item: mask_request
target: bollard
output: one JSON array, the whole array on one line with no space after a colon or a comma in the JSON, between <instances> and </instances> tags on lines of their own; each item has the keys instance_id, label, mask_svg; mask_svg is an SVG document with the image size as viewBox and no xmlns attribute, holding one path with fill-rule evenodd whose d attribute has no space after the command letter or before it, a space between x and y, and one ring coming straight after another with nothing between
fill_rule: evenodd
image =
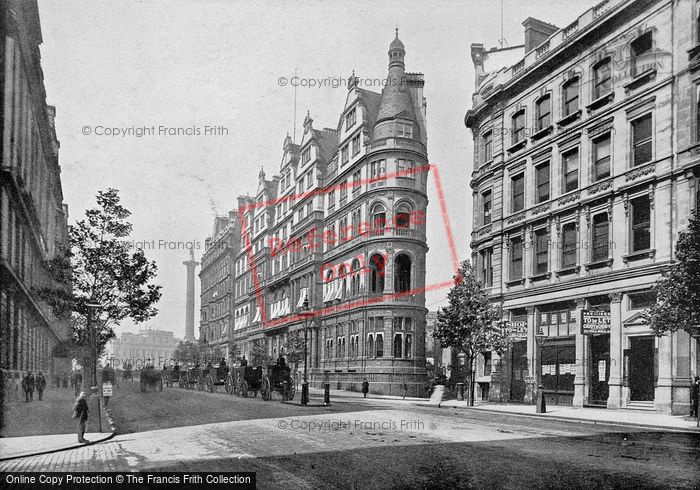
<instances>
[{"instance_id":1,"label":"bollard","mask_svg":"<svg viewBox=\"0 0 700 490\"><path fill-rule=\"evenodd\" d=\"M308 381L304 381L302 382L301 403L303 405L308 405L309 399L309 388Z\"/></svg>"},{"instance_id":2,"label":"bollard","mask_svg":"<svg viewBox=\"0 0 700 490\"><path fill-rule=\"evenodd\" d=\"M536 413L546 413L546 404L545 395L543 389L543 385L539 385L536 399L537 403L536 408Z\"/></svg>"},{"instance_id":3,"label":"bollard","mask_svg":"<svg viewBox=\"0 0 700 490\"><path fill-rule=\"evenodd\" d=\"M330 405L330 383L326 382L325 384L324 382L324 405L326 406Z\"/></svg>"},{"instance_id":4,"label":"bollard","mask_svg":"<svg viewBox=\"0 0 700 490\"><path fill-rule=\"evenodd\" d=\"M464 383L458 382L460 383L456 383L457 396L457 400L459 401L463 401L464 399Z\"/></svg>"}]
</instances>

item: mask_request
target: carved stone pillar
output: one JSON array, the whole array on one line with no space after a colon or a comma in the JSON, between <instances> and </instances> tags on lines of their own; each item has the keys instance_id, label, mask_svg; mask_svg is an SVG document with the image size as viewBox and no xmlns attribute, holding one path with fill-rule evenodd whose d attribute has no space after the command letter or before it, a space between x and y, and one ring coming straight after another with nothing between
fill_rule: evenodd
<instances>
[{"instance_id":1,"label":"carved stone pillar","mask_svg":"<svg viewBox=\"0 0 700 490\"><path fill-rule=\"evenodd\" d=\"M672 339L671 334L658 337L658 378L656 383L654 404L657 411L664 413L671 413L672 406L672 372L673 356Z\"/></svg>"},{"instance_id":2,"label":"carved stone pillar","mask_svg":"<svg viewBox=\"0 0 700 490\"><path fill-rule=\"evenodd\" d=\"M539 380L537 369L537 359L539 354L536 347L536 329L535 320L536 308L531 306L526 308L527 314L527 347L528 375L526 381L526 386L524 398L525 403L530 404L535 403L537 394L537 388Z\"/></svg>"},{"instance_id":3,"label":"carved stone pillar","mask_svg":"<svg viewBox=\"0 0 700 490\"><path fill-rule=\"evenodd\" d=\"M610 293L611 305L610 304L611 317L610 348L610 374L608 382L609 392L607 403L607 408L620 408L623 404L622 388L623 382L623 365L624 361L623 344L623 337L621 317L621 307L622 293Z\"/></svg>"},{"instance_id":4,"label":"carved stone pillar","mask_svg":"<svg viewBox=\"0 0 700 490\"><path fill-rule=\"evenodd\" d=\"M574 390L573 407L583 407L586 397L585 388L586 372L585 368L586 364L585 353L586 336L581 333L581 319L582 311L585 306L586 300L582 298L576 300L576 319L577 323L576 340L576 358L575 367Z\"/></svg>"}]
</instances>

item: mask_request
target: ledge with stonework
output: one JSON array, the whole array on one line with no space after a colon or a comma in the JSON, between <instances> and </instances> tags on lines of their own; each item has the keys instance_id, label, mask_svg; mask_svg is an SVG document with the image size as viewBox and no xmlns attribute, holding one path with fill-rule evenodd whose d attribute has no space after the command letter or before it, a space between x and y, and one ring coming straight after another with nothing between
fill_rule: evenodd
<instances>
[{"instance_id":1,"label":"ledge with stonework","mask_svg":"<svg viewBox=\"0 0 700 490\"><path fill-rule=\"evenodd\" d=\"M588 195L592 195L603 191L611 188L613 183L612 179L608 179L608 180L600 182L597 183L588 188Z\"/></svg>"},{"instance_id":2,"label":"ledge with stonework","mask_svg":"<svg viewBox=\"0 0 700 490\"><path fill-rule=\"evenodd\" d=\"M655 259L656 249L645 249L628 254L623 256L623 262L626 264L631 261L639 260L644 259Z\"/></svg>"},{"instance_id":3,"label":"ledge with stonework","mask_svg":"<svg viewBox=\"0 0 700 490\"><path fill-rule=\"evenodd\" d=\"M608 258L606 259L593 261L585 264L584 265L585 270L588 271L592 269L597 269L605 267L611 267L613 263L614 259L612 258Z\"/></svg>"},{"instance_id":4,"label":"ledge with stonework","mask_svg":"<svg viewBox=\"0 0 700 490\"><path fill-rule=\"evenodd\" d=\"M545 273L541 273L532 275L528 277L529 281L532 282L544 280L549 280L551 277L551 272L547 272Z\"/></svg>"},{"instance_id":5,"label":"ledge with stonework","mask_svg":"<svg viewBox=\"0 0 700 490\"><path fill-rule=\"evenodd\" d=\"M628 94L632 91L641 86L651 81L655 80L657 72L657 68L652 67L648 69L635 76L631 81L624 85L624 89L626 94Z\"/></svg>"},{"instance_id":6,"label":"ledge with stonework","mask_svg":"<svg viewBox=\"0 0 700 490\"><path fill-rule=\"evenodd\" d=\"M521 285L519 286L524 286L525 282L525 277L521 277L523 278L510 280L504 282L507 287L511 287Z\"/></svg>"},{"instance_id":7,"label":"ledge with stonework","mask_svg":"<svg viewBox=\"0 0 700 490\"><path fill-rule=\"evenodd\" d=\"M586 106L589 113L613 101L614 97L614 93L612 91L596 99Z\"/></svg>"},{"instance_id":8,"label":"ledge with stonework","mask_svg":"<svg viewBox=\"0 0 700 490\"><path fill-rule=\"evenodd\" d=\"M576 265L576 266L565 267L557 270L555 272L556 277L559 277L563 275L576 274L580 271L580 266Z\"/></svg>"},{"instance_id":9,"label":"ledge with stonework","mask_svg":"<svg viewBox=\"0 0 700 490\"><path fill-rule=\"evenodd\" d=\"M536 141L546 136L551 133L553 129L553 125L549 125L541 129L532 135L531 134L531 139L532 141Z\"/></svg>"},{"instance_id":10,"label":"ledge with stonework","mask_svg":"<svg viewBox=\"0 0 700 490\"><path fill-rule=\"evenodd\" d=\"M519 151L525 147L526 145L527 140L524 138L519 141L515 143L508 148L507 147L507 152L511 154Z\"/></svg>"},{"instance_id":11,"label":"ledge with stonework","mask_svg":"<svg viewBox=\"0 0 700 490\"><path fill-rule=\"evenodd\" d=\"M562 127L567 125L579 119L580 119L582 113L581 109L579 109L567 115L558 121L556 122L557 126Z\"/></svg>"},{"instance_id":12,"label":"ledge with stonework","mask_svg":"<svg viewBox=\"0 0 700 490\"><path fill-rule=\"evenodd\" d=\"M628 181L634 180L651 173L655 172L655 163L651 163L643 166L636 167L629 171L625 175L625 180Z\"/></svg>"}]
</instances>

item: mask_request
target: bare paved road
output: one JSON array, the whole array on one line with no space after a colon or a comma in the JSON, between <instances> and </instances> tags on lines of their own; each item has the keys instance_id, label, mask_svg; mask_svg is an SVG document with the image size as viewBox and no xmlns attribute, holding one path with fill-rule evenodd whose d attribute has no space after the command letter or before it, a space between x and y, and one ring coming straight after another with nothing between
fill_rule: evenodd
<instances>
[{"instance_id":1,"label":"bare paved road","mask_svg":"<svg viewBox=\"0 0 700 490\"><path fill-rule=\"evenodd\" d=\"M250 414L236 421L124 434L105 444L56 454L1 463L0 470L94 471L99 470L256 471L260 488L335 488L423 488L468 487L535 488L556 487L640 488L696 488L700 479L700 443L697 434L678 434L480 413L472 411L427 408L401 402L371 401L369 407L359 400L351 404L354 410L302 415L279 403L265 404L265 415ZM253 407L254 400L245 400L240 406Z\"/></svg>"}]
</instances>

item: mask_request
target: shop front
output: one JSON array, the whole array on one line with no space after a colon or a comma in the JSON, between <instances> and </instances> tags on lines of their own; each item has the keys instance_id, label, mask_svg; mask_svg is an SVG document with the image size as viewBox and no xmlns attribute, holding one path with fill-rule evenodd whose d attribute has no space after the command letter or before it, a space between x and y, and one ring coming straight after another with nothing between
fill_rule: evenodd
<instances>
[{"instance_id":1,"label":"shop front","mask_svg":"<svg viewBox=\"0 0 700 490\"><path fill-rule=\"evenodd\" d=\"M545 400L548 405L573 405L574 389L574 382L576 370L576 336L577 322L575 306L568 303L561 303L543 307L540 311L538 322L536 340L538 348L539 370L539 382L544 392Z\"/></svg>"}]
</instances>

